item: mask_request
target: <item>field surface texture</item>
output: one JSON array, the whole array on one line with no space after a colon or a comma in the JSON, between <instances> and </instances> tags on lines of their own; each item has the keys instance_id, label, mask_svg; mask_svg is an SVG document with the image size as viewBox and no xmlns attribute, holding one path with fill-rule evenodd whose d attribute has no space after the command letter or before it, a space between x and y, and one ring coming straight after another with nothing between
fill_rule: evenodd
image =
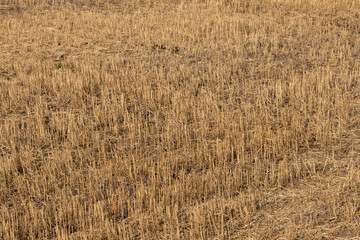
<instances>
[{"instance_id":1,"label":"field surface texture","mask_svg":"<svg viewBox=\"0 0 360 240\"><path fill-rule=\"evenodd\" d=\"M140 0L0 0L0 239L228 239L284 239L288 240L315 239L357 239L360 234L360 1L354 0Z\"/></svg>"}]
</instances>

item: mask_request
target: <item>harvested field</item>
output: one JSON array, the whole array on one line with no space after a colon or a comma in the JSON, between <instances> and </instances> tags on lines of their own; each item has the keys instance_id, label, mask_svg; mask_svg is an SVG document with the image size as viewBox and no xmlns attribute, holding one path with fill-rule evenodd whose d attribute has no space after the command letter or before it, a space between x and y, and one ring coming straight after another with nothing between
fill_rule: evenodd
<instances>
[{"instance_id":1,"label":"harvested field","mask_svg":"<svg viewBox=\"0 0 360 240\"><path fill-rule=\"evenodd\" d=\"M293 239L355 239L360 236L360 2L352 0L193 0L110 0L1 0L0 5L0 239Z\"/></svg>"}]
</instances>

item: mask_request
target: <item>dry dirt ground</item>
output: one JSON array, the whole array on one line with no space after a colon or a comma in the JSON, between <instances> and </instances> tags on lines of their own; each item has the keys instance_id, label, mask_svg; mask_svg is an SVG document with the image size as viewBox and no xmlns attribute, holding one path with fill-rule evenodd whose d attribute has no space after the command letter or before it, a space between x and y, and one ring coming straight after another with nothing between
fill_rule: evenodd
<instances>
[{"instance_id":1,"label":"dry dirt ground","mask_svg":"<svg viewBox=\"0 0 360 240\"><path fill-rule=\"evenodd\" d=\"M1 0L0 5L0 239L293 239L360 239L360 2L352 0L193 0L136 0L132 1L110 0Z\"/></svg>"}]
</instances>

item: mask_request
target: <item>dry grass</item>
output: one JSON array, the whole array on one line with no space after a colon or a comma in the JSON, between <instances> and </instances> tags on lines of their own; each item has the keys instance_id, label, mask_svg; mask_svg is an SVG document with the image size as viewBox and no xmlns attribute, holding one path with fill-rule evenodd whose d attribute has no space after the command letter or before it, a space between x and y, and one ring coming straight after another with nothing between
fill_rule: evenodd
<instances>
[{"instance_id":1,"label":"dry grass","mask_svg":"<svg viewBox=\"0 0 360 240\"><path fill-rule=\"evenodd\" d=\"M157 0L114 1L96 0L1 0L0 8L0 239L349 239L360 235L360 2L353 0L248 0L242 1L220 0Z\"/></svg>"}]
</instances>

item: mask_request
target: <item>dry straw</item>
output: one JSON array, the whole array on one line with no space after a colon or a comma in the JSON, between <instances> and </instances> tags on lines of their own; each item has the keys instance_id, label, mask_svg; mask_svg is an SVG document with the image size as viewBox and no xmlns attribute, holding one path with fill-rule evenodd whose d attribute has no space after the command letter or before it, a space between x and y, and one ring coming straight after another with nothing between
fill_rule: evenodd
<instances>
[{"instance_id":1,"label":"dry straw","mask_svg":"<svg viewBox=\"0 0 360 240\"><path fill-rule=\"evenodd\" d=\"M67 0L2 0L0 7L0 239L349 239L360 236L359 158L360 120L359 94L360 54L359 2L351 0L296 0L235 1L227 0L167 1L139 0L135 1Z\"/></svg>"}]
</instances>

